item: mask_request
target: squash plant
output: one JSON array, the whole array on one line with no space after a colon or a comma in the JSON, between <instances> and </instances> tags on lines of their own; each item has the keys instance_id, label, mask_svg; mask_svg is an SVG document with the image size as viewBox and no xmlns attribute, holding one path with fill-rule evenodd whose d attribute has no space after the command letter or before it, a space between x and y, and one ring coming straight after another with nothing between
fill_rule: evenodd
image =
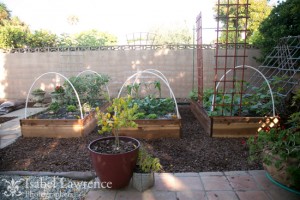
<instances>
[{"instance_id":1,"label":"squash plant","mask_svg":"<svg viewBox=\"0 0 300 200\"><path fill-rule=\"evenodd\" d=\"M211 109L214 92L214 89L205 89L203 96L203 103L204 107L207 111L210 116L236 116L241 112L242 116L264 116L269 114L272 110L272 104L271 97L267 83L264 82L260 87L251 86L249 83L245 82L244 85L244 91L248 92L242 95L242 110L239 110L240 98L241 86L242 85L238 82L235 83L235 88L228 91L223 94L223 90L219 90L219 91L215 97L215 101L216 105L213 112ZM279 85L286 77L276 77L274 76L270 83L276 90L272 92L275 94L280 92L284 89ZM279 95L274 95L274 99L275 107L283 110L281 102L282 102L282 97ZM231 104L234 106L231 109Z\"/></svg>"}]
</instances>

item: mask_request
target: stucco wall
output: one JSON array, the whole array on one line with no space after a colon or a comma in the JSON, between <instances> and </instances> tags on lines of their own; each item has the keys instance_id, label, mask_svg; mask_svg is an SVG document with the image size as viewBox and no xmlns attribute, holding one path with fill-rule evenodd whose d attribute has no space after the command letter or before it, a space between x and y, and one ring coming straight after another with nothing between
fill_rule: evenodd
<instances>
[{"instance_id":1,"label":"stucco wall","mask_svg":"<svg viewBox=\"0 0 300 200\"><path fill-rule=\"evenodd\" d=\"M197 87L197 76L196 49L190 48L151 48L147 49L114 50L96 50L74 51L56 51L16 53L0 53L0 98L9 99L24 99L32 83L42 74L48 72L57 72L62 74L67 77L74 76L87 69L93 70L99 73L109 75L111 80L108 86L113 97L116 96L121 86L127 78L136 72L149 68L161 71L167 78L174 93L177 98L183 98L187 97L193 86ZM204 87L213 87L215 59L215 49L203 49L204 80ZM54 86L58 84L62 84L64 80L59 76L51 74L43 77L35 83L34 88L40 87L50 92L52 91ZM257 63L253 60L253 56L259 56L259 50L255 49L248 49L246 63L252 66L257 66Z\"/></svg>"}]
</instances>

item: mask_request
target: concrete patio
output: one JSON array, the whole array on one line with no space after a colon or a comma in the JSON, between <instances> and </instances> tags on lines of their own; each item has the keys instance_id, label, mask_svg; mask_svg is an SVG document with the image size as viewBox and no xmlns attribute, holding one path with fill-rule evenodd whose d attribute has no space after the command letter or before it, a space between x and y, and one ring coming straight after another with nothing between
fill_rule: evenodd
<instances>
[{"instance_id":1,"label":"concrete patio","mask_svg":"<svg viewBox=\"0 0 300 200\"><path fill-rule=\"evenodd\" d=\"M110 190L106 189L94 190L89 191L85 199L88 200L124 200L122 199L135 200L214 200L220 199L221 200L300 200L300 195L296 194L281 188L268 179L264 170L256 170L252 171L242 171L220 172L183 173L161 173L155 175L155 183L154 187L143 192L136 191L130 184L127 188L120 190Z\"/></svg>"},{"instance_id":2,"label":"concrete patio","mask_svg":"<svg viewBox=\"0 0 300 200\"><path fill-rule=\"evenodd\" d=\"M16 117L15 119L8 121L4 123L0 124L0 149L1 149L13 143L17 138L21 136L20 124L19 120L24 118L25 114L25 108L17 110L4 115L2 115L0 117ZM46 109L45 107L40 107L42 108L28 108L27 111L27 116L33 115Z\"/></svg>"}]
</instances>

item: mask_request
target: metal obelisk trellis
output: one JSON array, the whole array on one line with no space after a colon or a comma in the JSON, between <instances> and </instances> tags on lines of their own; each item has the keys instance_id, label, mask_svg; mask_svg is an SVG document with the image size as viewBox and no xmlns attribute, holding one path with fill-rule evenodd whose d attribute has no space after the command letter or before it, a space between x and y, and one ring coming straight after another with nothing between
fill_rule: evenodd
<instances>
[{"instance_id":1,"label":"metal obelisk trellis","mask_svg":"<svg viewBox=\"0 0 300 200\"><path fill-rule=\"evenodd\" d=\"M240 3L240 0L232 1L227 0L227 3L222 3L218 0L217 9L217 15L216 19L217 21L217 37L215 59L215 64L214 97L218 96L231 95L231 102L225 102L224 98L220 101L216 101L217 98L214 98L212 108L220 107L221 111L221 115L226 115L233 116L233 110L239 110L238 115L241 115L242 103L245 69L247 37L248 12L249 4L248 0L244 3ZM231 113L224 113L225 106ZM238 66L242 66L243 67L235 68ZM230 69L231 73L227 73ZM237 102L236 99L240 99Z\"/></svg>"}]
</instances>

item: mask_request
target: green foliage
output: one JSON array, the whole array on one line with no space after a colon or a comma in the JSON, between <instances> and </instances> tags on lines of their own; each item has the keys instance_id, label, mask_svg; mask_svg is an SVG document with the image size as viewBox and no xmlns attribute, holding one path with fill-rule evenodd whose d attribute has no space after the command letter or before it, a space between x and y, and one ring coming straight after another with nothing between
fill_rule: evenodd
<instances>
[{"instance_id":1,"label":"green foliage","mask_svg":"<svg viewBox=\"0 0 300 200\"><path fill-rule=\"evenodd\" d=\"M112 45L116 44L117 40L118 39L114 36L108 33L98 31L94 29L93 30L85 31L78 34L75 34L75 40L77 43L76 47L77 46L89 46L93 47L98 46L103 46Z\"/></svg>"},{"instance_id":2,"label":"green foliage","mask_svg":"<svg viewBox=\"0 0 300 200\"><path fill-rule=\"evenodd\" d=\"M130 106L132 99L129 95L127 98L115 98L112 103L107 109L107 113L102 112L97 106L96 110L98 121L98 125L100 128L99 133L101 134L105 132L110 132L114 131L116 138L116 145L118 150L119 148L119 143L118 130L123 127L136 127L137 125L133 120L137 119L136 114L138 109L137 105Z\"/></svg>"},{"instance_id":3,"label":"green foliage","mask_svg":"<svg viewBox=\"0 0 300 200\"><path fill-rule=\"evenodd\" d=\"M161 85L160 81L157 81L157 80L153 82L154 86L154 88L158 89L159 93L159 98L161 98Z\"/></svg>"},{"instance_id":4,"label":"green foliage","mask_svg":"<svg viewBox=\"0 0 300 200\"><path fill-rule=\"evenodd\" d=\"M156 36L153 42L154 45L173 44L193 44L193 35L192 28L188 26L186 22L182 22L184 23L179 23L168 25L161 25L156 27L152 27L149 32L154 33Z\"/></svg>"},{"instance_id":5,"label":"green foliage","mask_svg":"<svg viewBox=\"0 0 300 200\"><path fill-rule=\"evenodd\" d=\"M296 167L292 166L287 168L287 172L291 175L292 180L294 184L299 186L300 182L300 112L298 111L290 115L288 122L286 125L288 128L281 126L274 127L270 129L267 127L258 132L258 135L254 137L250 137L247 142L249 149L250 154L249 159L250 161L261 160L268 165L275 164L276 168L280 169L288 158L294 158L297 162ZM296 97L292 100L295 102L300 100L299 96L300 90L298 90ZM271 156L272 155L278 155L279 159L275 163Z\"/></svg>"},{"instance_id":6,"label":"green foliage","mask_svg":"<svg viewBox=\"0 0 300 200\"><path fill-rule=\"evenodd\" d=\"M247 41L251 44L253 40L252 36L257 34L257 29L259 25L271 12L271 8L265 0L249 0L250 5L248 11L249 18L247 22L247 29L249 30L246 37ZM227 19L224 17L228 14L231 17L236 16L237 11L236 6L230 6L229 11L226 6L220 6L220 12L219 14L221 18L220 19L223 23L225 29L227 25ZM225 32L222 32L219 41L222 42L235 42L239 42L243 40L242 37L241 32L239 32L236 39L236 32L232 31L228 33L228 38L226 38ZM245 24L245 19L241 18L237 21L234 19L230 19L228 22L228 28L234 31L237 27L240 30L244 29L243 25ZM246 16L246 11L244 6L240 6L238 11L240 16ZM247 0L239 0L239 4L245 4ZM223 4L227 4L228 0L221 0L220 3ZM229 4L230 3L236 3L236 0L229 0ZM218 7L216 5L214 8L216 15Z\"/></svg>"},{"instance_id":7,"label":"green foliage","mask_svg":"<svg viewBox=\"0 0 300 200\"><path fill-rule=\"evenodd\" d=\"M170 98L165 98L161 99L155 98L149 95L142 99L132 99L132 101L130 104L130 106L137 105L138 107L138 112L143 113L147 116L149 117L150 114L154 114L158 117L159 116L165 116L165 115L170 113L174 113L175 108L175 104L173 100ZM152 117L155 115L151 116Z\"/></svg>"},{"instance_id":8,"label":"green foliage","mask_svg":"<svg viewBox=\"0 0 300 200\"><path fill-rule=\"evenodd\" d=\"M93 29L92 30L81 32L73 35L63 34L59 37L58 47L59 46L65 47L74 46L89 46L93 47L104 46L115 45L117 42L117 37L111 34Z\"/></svg>"},{"instance_id":9,"label":"green foliage","mask_svg":"<svg viewBox=\"0 0 300 200\"><path fill-rule=\"evenodd\" d=\"M40 88L38 88L34 90L33 89L32 94L44 93L45 91Z\"/></svg>"},{"instance_id":10,"label":"green foliage","mask_svg":"<svg viewBox=\"0 0 300 200\"><path fill-rule=\"evenodd\" d=\"M158 172L162 170L162 165L161 167L160 161L159 159L154 157L148 153L146 149L142 147L140 147L138 157L137 163L138 167L143 171L141 172L147 173L154 172Z\"/></svg>"},{"instance_id":11,"label":"green foliage","mask_svg":"<svg viewBox=\"0 0 300 200\"><path fill-rule=\"evenodd\" d=\"M145 113L137 113L136 115L137 119L145 119L146 117L145 118Z\"/></svg>"},{"instance_id":12,"label":"green foliage","mask_svg":"<svg viewBox=\"0 0 300 200\"><path fill-rule=\"evenodd\" d=\"M58 38L57 35L50 32L46 30L38 30L33 33L29 34L27 40L28 45L30 48L43 47L53 47L57 45Z\"/></svg>"},{"instance_id":13,"label":"green foliage","mask_svg":"<svg viewBox=\"0 0 300 200\"><path fill-rule=\"evenodd\" d=\"M218 90L218 91L215 97L215 105L214 111L211 111L212 102L214 93L214 89L205 89L203 97L203 103L204 107L208 112L209 116L237 116L240 111L242 116L261 116L261 117L272 114L272 102L270 92L267 83L263 82L260 87L251 87L249 83L245 82L244 85L244 90L250 92L242 95L242 110L239 110L240 98L240 94L235 94L241 91L241 85L238 81L235 85L235 89L232 89L224 94L222 90ZM268 82L275 90L272 91L273 93L275 108L281 109L281 105L282 99L279 95L275 95L277 91L278 93L284 89L279 85L288 77L279 77L275 76ZM231 109L231 102L234 105ZM232 108L232 113L230 112Z\"/></svg>"},{"instance_id":14,"label":"green foliage","mask_svg":"<svg viewBox=\"0 0 300 200\"><path fill-rule=\"evenodd\" d=\"M152 96L159 96L157 97L161 98L162 89L161 88L161 82L156 80L152 82L147 82L135 83L128 85L127 86L127 94L132 96L135 98L141 98L141 96L140 92L143 90L144 90L146 94L151 93ZM156 95L156 91L153 90L157 90L158 94L159 95Z\"/></svg>"},{"instance_id":15,"label":"green foliage","mask_svg":"<svg viewBox=\"0 0 300 200\"><path fill-rule=\"evenodd\" d=\"M152 113L152 114L147 115L146 118L149 119L157 119L158 118L157 114Z\"/></svg>"},{"instance_id":16,"label":"green foliage","mask_svg":"<svg viewBox=\"0 0 300 200\"><path fill-rule=\"evenodd\" d=\"M76 106L72 105L68 105L67 107L67 111L70 112L75 112L77 110Z\"/></svg>"},{"instance_id":17,"label":"green foliage","mask_svg":"<svg viewBox=\"0 0 300 200\"><path fill-rule=\"evenodd\" d=\"M190 99L197 102L198 100L198 91L195 89L191 91L190 92L188 96Z\"/></svg>"},{"instance_id":18,"label":"green foliage","mask_svg":"<svg viewBox=\"0 0 300 200\"><path fill-rule=\"evenodd\" d=\"M86 74L88 75L84 75L77 77L72 77L68 80L72 83L78 94L81 102L82 104L87 103L93 107L101 106L101 100L105 99L106 97L107 91L105 86L108 82L110 78L106 75L102 75L100 76L96 74ZM66 95L65 96L67 100L68 104L73 104L74 106L77 102L77 99L72 87L71 86L68 82L64 82L65 91Z\"/></svg>"},{"instance_id":19,"label":"green foliage","mask_svg":"<svg viewBox=\"0 0 300 200\"><path fill-rule=\"evenodd\" d=\"M280 38L285 37L292 36L296 36L300 35L300 0L287 0L283 1L273 9L268 17L260 24L259 29L259 33L255 39L254 44L260 48L262 55L261 61L269 54L270 54L273 49L277 44Z\"/></svg>"},{"instance_id":20,"label":"green foliage","mask_svg":"<svg viewBox=\"0 0 300 200\"><path fill-rule=\"evenodd\" d=\"M4 24L0 26L0 48L3 49L22 48L27 44L27 39L26 39L29 33L29 28L22 22L16 17L15 17L10 20L2 20L2 22L0 23Z\"/></svg>"},{"instance_id":21,"label":"green foliage","mask_svg":"<svg viewBox=\"0 0 300 200\"><path fill-rule=\"evenodd\" d=\"M135 83L131 85L127 85L127 91L128 95L131 95L136 98L139 98L139 91L141 84L142 83Z\"/></svg>"},{"instance_id":22,"label":"green foliage","mask_svg":"<svg viewBox=\"0 0 300 200\"><path fill-rule=\"evenodd\" d=\"M32 33L30 32L29 27L18 18L16 17L11 18L10 13L5 4L0 3L0 48L3 49L22 48L29 47L27 48L46 47L54 47L58 46L62 47L79 46L90 46L94 47L96 46L115 45L117 41L117 37L111 34L105 32L101 32L97 30L91 30L72 35L64 34L60 36L53 34L48 31L44 30L38 30Z\"/></svg>"},{"instance_id":23,"label":"green foliage","mask_svg":"<svg viewBox=\"0 0 300 200\"><path fill-rule=\"evenodd\" d=\"M11 16L10 12L7 8L7 7L4 3L0 3L0 25L3 25L2 21L5 20L9 20Z\"/></svg>"},{"instance_id":24,"label":"green foliage","mask_svg":"<svg viewBox=\"0 0 300 200\"><path fill-rule=\"evenodd\" d=\"M57 102L53 103L51 103L49 107L49 110L54 112L55 114L60 108L60 104Z\"/></svg>"}]
</instances>

